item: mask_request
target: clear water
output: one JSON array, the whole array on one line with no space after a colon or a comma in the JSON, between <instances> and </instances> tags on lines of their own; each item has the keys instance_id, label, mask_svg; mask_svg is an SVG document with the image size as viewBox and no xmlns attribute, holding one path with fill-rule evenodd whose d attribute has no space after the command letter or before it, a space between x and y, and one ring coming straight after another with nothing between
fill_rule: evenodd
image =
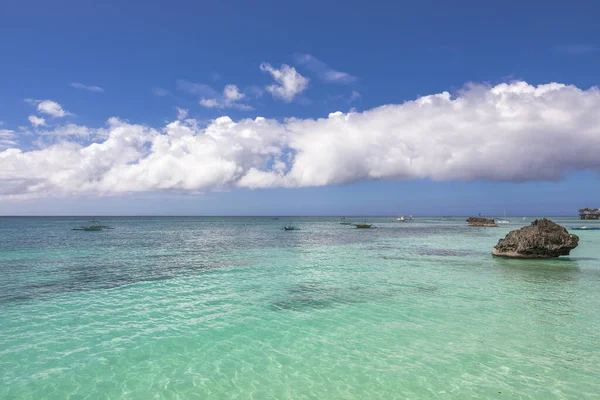
<instances>
[{"instance_id":1,"label":"clear water","mask_svg":"<svg viewBox=\"0 0 600 400\"><path fill-rule=\"evenodd\" d=\"M101 220L117 229L99 232L70 231L70 227L87 222L80 218L0 218L0 399L259 399L476 398L571 399L600 398L600 231L579 231L580 246L566 259L529 261L492 258L491 247L517 224L491 228L468 228L462 218L449 221L423 218L403 225L388 218L370 219L378 229L360 230L337 224L338 218L294 218L291 222L302 230L287 232L280 229L290 219L252 218L114 218ZM566 226L581 225L578 221L557 220Z\"/></svg>"}]
</instances>

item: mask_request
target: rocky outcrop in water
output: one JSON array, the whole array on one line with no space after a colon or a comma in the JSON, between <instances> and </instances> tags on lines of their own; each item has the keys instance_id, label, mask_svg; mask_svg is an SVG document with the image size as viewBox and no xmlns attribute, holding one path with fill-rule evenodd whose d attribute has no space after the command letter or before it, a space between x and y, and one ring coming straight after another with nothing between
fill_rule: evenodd
<instances>
[{"instance_id":1,"label":"rocky outcrop in water","mask_svg":"<svg viewBox=\"0 0 600 400\"><path fill-rule=\"evenodd\" d=\"M498 256L524 258L547 258L558 257L564 255L569 255L571 250L577 247L579 238L577 235L571 234L563 227L547 219L536 220L529 226L509 232L504 239L500 239L498 243L492 251L492 254Z\"/></svg>"},{"instance_id":2,"label":"rocky outcrop in water","mask_svg":"<svg viewBox=\"0 0 600 400\"><path fill-rule=\"evenodd\" d=\"M485 227L496 227L498 226L493 218L473 217L471 217L466 220L468 222L468 226Z\"/></svg>"}]
</instances>

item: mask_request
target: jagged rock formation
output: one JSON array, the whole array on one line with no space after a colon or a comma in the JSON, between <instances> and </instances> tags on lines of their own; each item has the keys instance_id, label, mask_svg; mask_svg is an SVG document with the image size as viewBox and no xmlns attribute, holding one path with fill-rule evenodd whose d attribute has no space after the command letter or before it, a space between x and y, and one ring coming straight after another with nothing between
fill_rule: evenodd
<instances>
[{"instance_id":1,"label":"jagged rock formation","mask_svg":"<svg viewBox=\"0 0 600 400\"><path fill-rule=\"evenodd\" d=\"M571 250L577 247L579 238L577 235L571 234L563 227L547 219L536 220L529 226L509 232L504 239L500 239L498 243L491 252L497 256L524 258L551 258L569 254Z\"/></svg>"},{"instance_id":2,"label":"jagged rock formation","mask_svg":"<svg viewBox=\"0 0 600 400\"><path fill-rule=\"evenodd\" d=\"M489 219L490 218L476 217L471 217L466 220L468 222L468 226L487 227L496 227L498 226L493 218Z\"/></svg>"}]
</instances>

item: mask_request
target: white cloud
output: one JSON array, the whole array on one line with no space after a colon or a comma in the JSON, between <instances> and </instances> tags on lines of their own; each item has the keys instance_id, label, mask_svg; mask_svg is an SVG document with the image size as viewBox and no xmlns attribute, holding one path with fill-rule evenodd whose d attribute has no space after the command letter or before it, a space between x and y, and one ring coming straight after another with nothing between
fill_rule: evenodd
<instances>
[{"instance_id":1,"label":"white cloud","mask_svg":"<svg viewBox=\"0 0 600 400\"><path fill-rule=\"evenodd\" d=\"M157 96L162 97L167 96L171 93L169 91L159 87L155 87L154 89L153 87L153 93Z\"/></svg>"},{"instance_id":2,"label":"white cloud","mask_svg":"<svg viewBox=\"0 0 600 400\"><path fill-rule=\"evenodd\" d=\"M244 94L240 92L236 85L233 85L229 84L231 85L226 85L223 92L225 99L235 102L240 100L244 98Z\"/></svg>"},{"instance_id":3,"label":"white cloud","mask_svg":"<svg viewBox=\"0 0 600 400\"><path fill-rule=\"evenodd\" d=\"M350 74L343 72L341 72L331 68L326 64L310 54L300 54L296 56L296 60L298 63L303 65L312 72L316 74L322 80L326 82L348 84L357 81L356 77Z\"/></svg>"},{"instance_id":4,"label":"white cloud","mask_svg":"<svg viewBox=\"0 0 600 400\"><path fill-rule=\"evenodd\" d=\"M63 117L72 114L65 110L64 110L60 104L54 101L50 100L41 100L25 99L25 101L33 105L37 105L37 111L44 114L49 115L53 117Z\"/></svg>"},{"instance_id":5,"label":"white cloud","mask_svg":"<svg viewBox=\"0 0 600 400\"><path fill-rule=\"evenodd\" d=\"M220 106L219 102L215 99L201 99L200 102L201 105L208 108L216 108Z\"/></svg>"},{"instance_id":6,"label":"white cloud","mask_svg":"<svg viewBox=\"0 0 600 400\"><path fill-rule=\"evenodd\" d=\"M100 93L104 92L104 89L100 87L96 86L90 86L79 83L74 83L76 82L72 83L71 82L70 86L77 89L81 89L86 90L92 92Z\"/></svg>"},{"instance_id":7,"label":"white cloud","mask_svg":"<svg viewBox=\"0 0 600 400\"><path fill-rule=\"evenodd\" d=\"M0 149L2 149L12 147L17 145L17 142L13 140L16 136L14 131L12 130L4 129L0 129ZM3 186L1 185L2 181L0 179L0 187ZM0 125L2 125L1 121Z\"/></svg>"},{"instance_id":8,"label":"white cloud","mask_svg":"<svg viewBox=\"0 0 600 400\"><path fill-rule=\"evenodd\" d=\"M44 136L65 137L78 137L89 138L97 134L99 130L90 128L84 126L72 124L68 124L59 126L49 130L37 131L37 134Z\"/></svg>"},{"instance_id":9,"label":"white cloud","mask_svg":"<svg viewBox=\"0 0 600 400\"><path fill-rule=\"evenodd\" d=\"M178 112L177 120L183 120L187 118L188 114L188 110L187 109L179 108L181 107L176 107L176 109Z\"/></svg>"},{"instance_id":10,"label":"white cloud","mask_svg":"<svg viewBox=\"0 0 600 400\"><path fill-rule=\"evenodd\" d=\"M35 116L34 115L30 115L28 118L29 122L35 127L45 126L46 125L46 121L44 118Z\"/></svg>"},{"instance_id":11,"label":"white cloud","mask_svg":"<svg viewBox=\"0 0 600 400\"><path fill-rule=\"evenodd\" d=\"M403 179L519 181L560 179L566 171L589 170L600 171L600 91L597 87L585 90L556 83L534 86L521 81L494 86L468 85L453 98L447 91L399 104L386 105L362 112L332 113L326 118L277 121L261 118L233 121L228 117L218 118L206 126L192 119L176 120L160 130L111 118L94 143L85 146L69 136L48 147L32 151L10 148L0 152L0 196L31 196L116 193L165 190L203 191L239 187L295 187L343 184L363 179ZM12 131L2 131L5 140L13 141Z\"/></svg>"},{"instance_id":12,"label":"white cloud","mask_svg":"<svg viewBox=\"0 0 600 400\"><path fill-rule=\"evenodd\" d=\"M223 95L216 98L210 98L208 99L204 98L200 100L200 104L205 107L210 108L234 108L242 110L254 110L251 106L239 102L245 98L245 96L242 92L240 92L237 86L232 84L224 86Z\"/></svg>"},{"instance_id":13,"label":"white cloud","mask_svg":"<svg viewBox=\"0 0 600 400\"><path fill-rule=\"evenodd\" d=\"M355 102L361 98L361 94L358 91L354 90L353 90L351 94L349 99L349 103Z\"/></svg>"},{"instance_id":14,"label":"white cloud","mask_svg":"<svg viewBox=\"0 0 600 400\"><path fill-rule=\"evenodd\" d=\"M304 91L308 86L309 79L303 76L296 71L295 68L288 66L290 65L283 64L280 69L273 68L270 63L262 63L259 68L264 72L268 72L279 85L271 85L266 87L266 90L270 92L275 98L278 98L286 102L291 102L295 96Z\"/></svg>"}]
</instances>

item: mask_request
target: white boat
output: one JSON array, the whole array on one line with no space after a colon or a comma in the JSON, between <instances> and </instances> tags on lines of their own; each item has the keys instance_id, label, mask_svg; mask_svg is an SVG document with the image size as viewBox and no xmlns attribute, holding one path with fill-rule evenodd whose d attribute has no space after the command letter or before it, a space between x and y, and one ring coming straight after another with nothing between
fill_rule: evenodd
<instances>
[{"instance_id":1,"label":"white boat","mask_svg":"<svg viewBox=\"0 0 600 400\"><path fill-rule=\"evenodd\" d=\"M494 221L498 224L507 224L511 223L511 221L506 219L506 212L504 209L504 219L497 219Z\"/></svg>"},{"instance_id":2,"label":"white boat","mask_svg":"<svg viewBox=\"0 0 600 400\"><path fill-rule=\"evenodd\" d=\"M396 218L396 221L401 222L405 222L406 220L404 216L399 216L400 217Z\"/></svg>"}]
</instances>

